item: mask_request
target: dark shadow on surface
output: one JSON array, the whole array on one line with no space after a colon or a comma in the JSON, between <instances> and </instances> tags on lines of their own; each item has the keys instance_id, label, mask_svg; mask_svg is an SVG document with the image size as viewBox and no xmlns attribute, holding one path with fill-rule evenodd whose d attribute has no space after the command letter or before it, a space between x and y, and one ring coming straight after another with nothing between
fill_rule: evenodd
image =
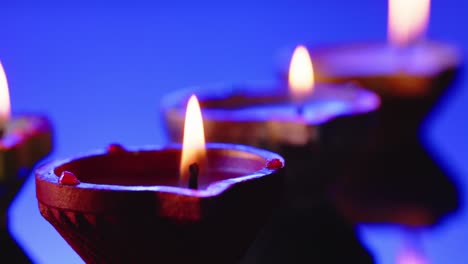
<instances>
[{"instance_id":1,"label":"dark shadow on surface","mask_svg":"<svg viewBox=\"0 0 468 264\"><path fill-rule=\"evenodd\" d=\"M276 212L247 253L241 264L248 264L252 263L261 264L266 263L270 264L281 263L374 263L373 257L363 245L361 244L353 226L346 222L330 204L323 204L315 207L316 208L300 209L282 208Z\"/></svg>"}]
</instances>

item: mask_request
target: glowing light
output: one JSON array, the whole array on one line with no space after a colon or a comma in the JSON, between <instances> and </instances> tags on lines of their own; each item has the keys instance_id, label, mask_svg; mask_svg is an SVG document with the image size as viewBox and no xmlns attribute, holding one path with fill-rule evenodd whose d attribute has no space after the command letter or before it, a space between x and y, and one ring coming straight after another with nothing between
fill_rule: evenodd
<instances>
[{"instance_id":1,"label":"glowing light","mask_svg":"<svg viewBox=\"0 0 468 264\"><path fill-rule=\"evenodd\" d=\"M10 100L8 84L5 72L3 66L0 61L0 129L4 128L5 124L10 118L11 113L9 112L11 111Z\"/></svg>"},{"instance_id":2,"label":"glowing light","mask_svg":"<svg viewBox=\"0 0 468 264\"><path fill-rule=\"evenodd\" d=\"M206 157L205 138L204 134L203 121L201 111L198 100L195 95L192 95L189 100L187 105L186 112L184 128L183 142L182 157L181 156L180 172L181 182L187 182L189 175L189 166L194 163L198 163L201 167L205 162Z\"/></svg>"},{"instance_id":3,"label":"glowing light","mask_svg":"<svg viewBox=\"0 0 468 264\"><path fill-rule=\"evenodd\" d=\"M402 249L400 253L398 255L396 260L396 264L429 264L429 262L425 256L420 252L419 253L416 249L405 247L407 248Z\"/></svg>"},{"instance_id":4,"label":"glowing light","mask_svg":"<svg viewBox=\"0 0 468 264\"><path fill-rule=\"evenodd\" d=\"M393 44L401 46L402 45L407 45L422 38L427 29L430 13L430 0L388 0L388 35L389 41Z\"/></svg>"},{"instance_id":5,"label":"glowing light","mask_svg":"<svg viewBox=\"0 0 468 264\"><path fill-rule=\"evenodd\" d=\"M314 86L314 76L312 63L307 49L304 46L300 45L296 47L294 52L290 63L289 74L289 85L291 92L292 97L296 100L301 100L302 98L311 94L313 90Z\"/></svg>"}]
</instances>

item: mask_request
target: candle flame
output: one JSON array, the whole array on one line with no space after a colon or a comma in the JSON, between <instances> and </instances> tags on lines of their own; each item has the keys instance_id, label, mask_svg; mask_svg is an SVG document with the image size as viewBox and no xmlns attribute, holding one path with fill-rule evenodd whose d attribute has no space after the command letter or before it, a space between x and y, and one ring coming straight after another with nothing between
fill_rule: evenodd
<instances>
[{"instance_id":1,"label":"candle flame","mask_svg":"<svg viewBox=\"0 0 468 264\"><path fill-rule=\"evenodd\" d=\"M422 38L427 29L430 13L430 0L388 0L388 38L391 43L398 46L405 46Z\"/></svg>"},{"instance_id":2,"label":"candle flame","mask_svg":"<svg viewBox=\"0 0 468 264\"><path fill-rule=\"evenodd\" d=\"M9 112L11 111L10 100L8 84L5 72L2 64L0 61L0 129L4 128L5 124L10 118L11 113Z\"/></svg>"},{"instance_id":3,"label":"candle flame","mask_svg":"<svg viewBox=\"0 0 468 264\"><path fill-rule=\"evenodd\" d=\"M188 182L189 174L189 166L194 163L198 163L202 169L205 162L206 156L205 140L204 133L203 122L201 110L196 96L192 94L187 104L184 128L182 154L180 166L180 178L183 183Z\"/></svg>"},{"instance_id":4,"label":"candle flame","mask_svg":"<svg viewBox=\"0 0 468 264\"><path fill-rule=\"evenodd\" d=\"M299 100L304 97L311 94L313 90L314 86L314 76L312 62L308 51L306 47L300 45L295 48L290 64L289 73L289 86L291 90L292 97L296 100Z\"/></svg>"}]
</instances>

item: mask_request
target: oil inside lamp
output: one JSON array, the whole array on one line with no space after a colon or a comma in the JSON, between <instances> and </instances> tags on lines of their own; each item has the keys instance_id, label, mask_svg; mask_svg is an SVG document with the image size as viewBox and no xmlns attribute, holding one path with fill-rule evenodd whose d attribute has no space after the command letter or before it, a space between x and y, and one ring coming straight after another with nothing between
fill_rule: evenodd
<instances>
[{"instance_id":1,"label":"oil inside lamp","mask_svg":"<svg viewBox=\"0 0 468 264\"><path fill-rule=\"evenodd\" d=\"M388 0L388 38L390 43L396 46L407 46L422 39L427 29L430 13L430 0Z\"/></svg>"}]
</instances>

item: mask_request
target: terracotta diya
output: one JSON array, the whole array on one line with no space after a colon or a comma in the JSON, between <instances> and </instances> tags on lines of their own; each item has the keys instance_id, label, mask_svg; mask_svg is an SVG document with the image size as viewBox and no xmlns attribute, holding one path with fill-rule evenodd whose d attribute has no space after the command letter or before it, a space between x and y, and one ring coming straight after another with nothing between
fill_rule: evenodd
<instances>
[{"instance_id":1,"label":"terracotta diya","mask_svg":"<svg viewBox=\"0 0 468 264\"><path fill-rule=\"evenodd\" d=\"M18 115L12 118L7 122L5 130L0 140L0 240L5 256L17 263L21 263L30 262L29 258L17 243L8 230L8 210L16 195L31 172L36 163L46 157L52 150L52 125L46 117L33 114L28 115Z\"/></svg>"},{"instance_id":2,"label":"terracotta diya","mask_svg":"<svg viewBox=\"0 0 468 264\"><path fill-rule=\"evenodd\" d=\"M381 106L377 112L378 117L373 135L370 139L374 147L348 171L346 180L337 187L337 202L348 215L364 222L373 222L376 217L366 214L367 208L389 208L389 212L396 210L394 201L406 208L399 218L404 222L416 225L436 223L459 207L458 192L449 172L434 153L428 151L422 133L440 101L449 91L462 63L459 49L452 44L422 39L429 17L429 1L389 0L389 43L380 42L331 44L313 47L309 46L317 75L318 81L329 83L355 83L378 94L381 99ZM285 83L287 72L284 68L281 72L282 79Z\"/></svg>"},{"instance_id":3,"label":"terracotta diya","mask_svg":"<svg viewBox=\"0 0 468 264\"><path fill-rule=\"evenodd\" d=\"M283 158L271 152L247 146L228 144L208 143L203 151L192 143L184 142L184 146L151 147L127 150L117 145L111 146L106 150L48 164L36 171L37 196L41 213L57 230L81 257L88 263L238 263L258 231L277 205L282 177ZM189 146L195 151L188 155L188 164L184 159L184 152ZM187 180L179 178L185 171L189 171ZM187 135L197 135L201 132L187 131ZM201 157L202 151L206 156Z\"/></svg>"},{"instance_id":4,"label":"terracotta diya","mask_svg":"<svg viewBox=\"0 0 468 264\"><path fill-rule=\"evenodd\" d=\"M268 149L279 153L287 160L285 196L285 204L295 208L313 208L327 197L329 188L342 171L346 169L345 163L352 163L355 156L359 154L361 149L367 147L370 128L375 121L374 114L380 103L378 96L372 92L354 85L330 84L314 83L312 65L305 48L298 46L291 62L291 85L284 85L280 83L264 84L224 85L200 88L196 87L176 92L167 96L162 103L162 113L170 140L180 141L184 117L184 105L191 93L195 93L199 96L204 115L204 124L207 141L245 144Z\"/></svg>"}]
</instances>

